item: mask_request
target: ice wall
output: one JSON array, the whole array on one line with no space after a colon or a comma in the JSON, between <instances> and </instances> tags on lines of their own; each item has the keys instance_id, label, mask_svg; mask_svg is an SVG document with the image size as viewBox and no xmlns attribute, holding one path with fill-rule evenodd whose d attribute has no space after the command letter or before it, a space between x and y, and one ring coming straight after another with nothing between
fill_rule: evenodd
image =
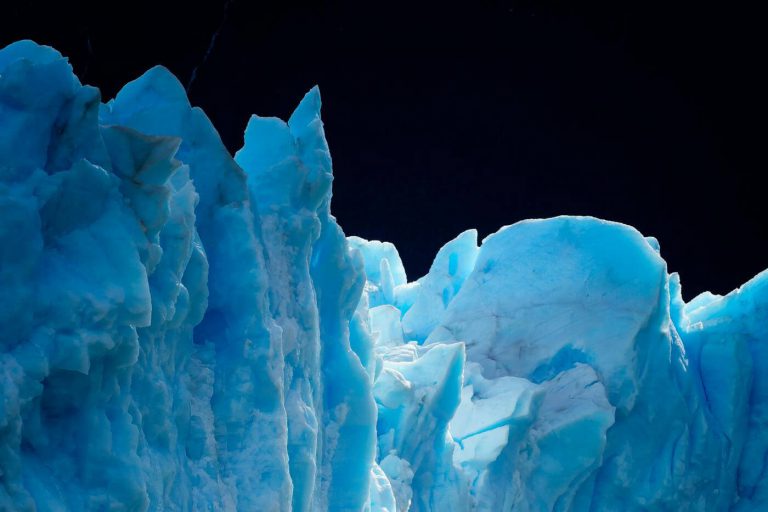
<instances>
[{"instance_id":1,"label":"ice wall","mask_svg":"<svg viewBox=\"0 0 768 512\"><path fill-rule=\"evenodd\" d=\"M349 252L345 238L329 213L331 166L319 116L319 93L311 90L288 122L253 117L236 164L203 112L190 106L182 86L166 69L156 67L125 87L113 100L102 106L97 89L79 84L67 62L52 49L21 41L0 52L0 227L2 297L0 445L0 510L259 510L364 509L368 500L368 482L374 451L376 413L367 370L351 344L349 324L365 284L361 258ZM371 339L357 334L353 341L364 359Z\"/></svg>"},{"instance_id":2,"label":"ice wall","mask_svg":"<svg viewBox=\"0 0 768 512\"><path fill-rule=\"evenodd\" d=\"M418 467L419 459L390 440L404 434L387 419L407 403L440 385L438 370L443 364L432 365L433 379L426 385L391 361L401 361L408 354L410 364L428 365L425 354L461 342L467 353L458 409L451 404L447 439L422 428L422 443L444 443L443 451L453 451L453 465L465 480L469 502L454 501L451 510L762 510L767 505L764 495L765 429L763 347L768 342L768 271L724 298L705 294L684 305L677 275L668 275L654 239L645 239L632 227L585 217L530 220L506 227L485 239L478 249L474 232L468 231L442 248L429 274L415 283L396 285L388 300L369 310L371 329L377 334L376 353L381 354L384 369L373 388L379 407L379 460L404 459L406 468ZM367 259L366 267L401 265L391 257L385 262L376 244L355 241ZM409 497L425 492L425 484L413 479L398 506L407 507ZM409 509L440 510L440 507L412 498ZM368 286L373 296L388 286L386 276ZM389 476L396 481L403 471L396 465ZM433 482L426 483L427 492L435 491Z\"/></svg>"},{"instance_id":3,"label":"ice wall","mask_svg":"<svg viewBox=\"0 0 768 512\"><path fill-rule=\"evenodd\" d=\"M66 60L53 49L24 40L0 50L0 372L0 511L162 510L279 511L468 511L765 510L768 506L768 271L725 297L704 294L684 304L677 274L669 274L657 242L624 225L581 216L525 221L503 228L479 243L475 231L465 231L439 251L428 275L409 283L394 245L345 236L330 212L332 164L321 123L319 90L310 90L288 121L253 116L246 127L244 147L231 157L204 112L191 106L180 83L164 67L153 68L103 105L97 89L80 84Z\"/></svg>"}]
</instances>

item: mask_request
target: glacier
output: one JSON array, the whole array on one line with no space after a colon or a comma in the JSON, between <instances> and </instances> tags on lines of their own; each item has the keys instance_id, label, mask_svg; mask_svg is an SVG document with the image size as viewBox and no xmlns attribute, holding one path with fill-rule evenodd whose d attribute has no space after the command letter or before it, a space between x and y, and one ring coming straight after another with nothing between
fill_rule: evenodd
<instances>
[{"instance_id":1,"label":"glacier","mask_svg":"<svg viewBox=\"0 0 768 512\"><path fill-rule=\"evenodd\" d=\"M318 88L310 90L287 121L252 115L240 150L231 156L203 111L191 106L181 83L167 69L155 66L104 104L98 89L80 83L65 57L49 47L22 40L0 50L0 418L0 511L10 511L531 511L756 511L768 508L768 270L727 295L702 294L685 303L678 274L669 273L657 240L625 225L589 217L566 216L517 222L479 241L474 229L460 234L441 249L427 275L410 282L394 245L345 235L331 213L332 163L322 124Z\"/></svg>"}]
</instances>

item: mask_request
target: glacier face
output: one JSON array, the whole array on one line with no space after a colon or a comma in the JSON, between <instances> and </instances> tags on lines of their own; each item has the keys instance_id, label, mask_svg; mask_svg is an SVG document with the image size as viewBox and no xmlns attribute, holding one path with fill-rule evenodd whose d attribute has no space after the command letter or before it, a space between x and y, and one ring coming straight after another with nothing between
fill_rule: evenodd
<instances>
[{"instance_id":1,"label":"glacier face","mask_svg":"<svg viewBox=\"0 0 768 512\"><path fill-rule=\"evenodd\" d=\"M703 294L685 304L677 274L669 274L656 241L625 225L584 217L531 220L504 227L478 244L476 231L464 232L440 249L428 274L409 283L394 245L345 236L330 212L332 168L320 116L320 92L311 89L288 121L253 116L246 129L244 147L231 157L204 112L190 105L182 86L165 68L153 68L103 105L97 88L81 85L65 59L54 50L25 40L0 50L0 406L0 511L150 510L363 511L766 510L768 502L768 271L726 296Z\"/></svg>"}]
</instances>

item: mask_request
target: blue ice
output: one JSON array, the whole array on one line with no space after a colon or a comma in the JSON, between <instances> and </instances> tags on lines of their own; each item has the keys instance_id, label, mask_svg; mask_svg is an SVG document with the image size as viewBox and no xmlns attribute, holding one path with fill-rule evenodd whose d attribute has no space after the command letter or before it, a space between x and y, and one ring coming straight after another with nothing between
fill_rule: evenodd
<instances>
[{"instance_id":1,"label":"blue ice","mask_svg":"<svg viewBox=\"0 0 768 512\"><path fill-rule=\"evenodd\" d=\"M0 50L0 393L0 511L362 511L371 512L514 511L767 510L768 501L768 270L724 297L707 293L685 303L678 274L669 272L658 241L620 223L570 216L517 222L479 241L475 230L466 231L440 249L428 274L410 282L394 244L346 236L331 214L332 163L321 120L319 90L310 90L288 120L253 116L247 125L242 149L230 156L203 110L192 107L180 82L163 67L152 68L104 104L97 88L79 83L66 59L53 49L24 40Z\"/></svg>"}]
</instances>

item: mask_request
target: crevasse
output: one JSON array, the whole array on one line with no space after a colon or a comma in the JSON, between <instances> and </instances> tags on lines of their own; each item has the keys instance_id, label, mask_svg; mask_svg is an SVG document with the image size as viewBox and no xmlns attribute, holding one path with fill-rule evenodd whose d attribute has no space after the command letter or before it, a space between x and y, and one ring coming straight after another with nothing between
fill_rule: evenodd
<instances>
[{"instance_id":1,"label":"crevasse","mask_svg":"<svg viewBox=\"0 0 768 512\"><path fill-rule=\"evenodd\" d=\"M103 105L98 89L80 84L66 60L52 49L24 40L0 51L0 511L468 511L766 510L768 501L768 271L726 296L703 294L685 304L677 274L669 274L656 242L628 226L583 216L521 221L478 242L476 231L465 231L439 251L428 274L409 283L394 245L345 236L330 212L332 164L321 121L319 91L311 89L288 121L253 116L246 129L244 147L231 157L204 112L191 106L180 83L163 67L152 68Z\"/></svg>"}]
</instances>

